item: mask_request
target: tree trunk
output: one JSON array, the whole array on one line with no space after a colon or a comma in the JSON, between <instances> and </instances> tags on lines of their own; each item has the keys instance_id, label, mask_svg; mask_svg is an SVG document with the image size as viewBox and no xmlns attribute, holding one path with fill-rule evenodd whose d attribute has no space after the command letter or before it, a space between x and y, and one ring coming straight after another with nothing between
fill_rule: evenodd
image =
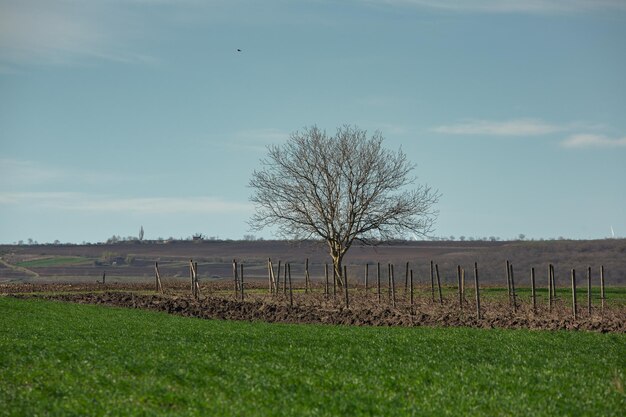
<instances>
[{"instance_id":1,"label":"tree trunk","mask_svg":"<svg viewBox=\"0 0 626 417\"><path fill-rule=\"evenodd\" d=\"M337 283L339 287L339 288L343 288L343 263L342 265L343 256L335 253L331 254L333 262L333 266L337 279Z\"/></svg>"},{"instance_id":2,"label":"tree trunk","mask_svg":"<svg viewBox=\"0 0 626 417\"><path fill-rule=\"evenodd\" d=\"M344 246L339 239L330 239L327 241L329 248L329 252L331 256L333 262L333 266L334 274L336 278L339 288L343 288L344 281L343 280L344 273L343 268L343 258L350 246Z\"/></svg>"}]
</instances>

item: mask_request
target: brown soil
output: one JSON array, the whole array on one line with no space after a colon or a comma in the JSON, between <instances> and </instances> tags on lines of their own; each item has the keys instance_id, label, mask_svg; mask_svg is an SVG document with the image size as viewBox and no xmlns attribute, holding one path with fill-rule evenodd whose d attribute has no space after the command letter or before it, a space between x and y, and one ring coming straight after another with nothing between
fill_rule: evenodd
<instances>
[{"instance_id":1,"label":"brown soil","mask_svg":"<svg viewBox=\"0 0 626 417\"><path fill-rule=\"evenodd\" d=\"M626 333L626 310L621 306L607 308L603 313L598 309L589 317L586 310L581 309L578 318L574 319L568 306L562 303L548 313L546 306L540 306L537 312L533 313L528 305L521 305L515 313L507 303L490 300L483 305L483 318L478 319L473 304L469 302L462 311L456 302L447 301L442 306L427 299L418 299L412 308L405 300L399 300L395 308L387 304L387 298L379 305L376 295L351 294L350 308L346 310L343 297L327 297L320 293L294 294L292 306L289 297L282 294L272 297L260 291L255 293L250 291L243 302L235 299L229 285L223 284L203 289L203 294L198 301L182 293L188 291L186 286L168 290L167 294L146 294L153 286L137 284L131 286L92 284L77 285L67 284L38 284L0 285L0 294L9 294L21 298L39 298L86 304L96 304L161 311L182 316L213 319L257 321L288 323L304 323L375 326L416 326L572 330Z\"/></svg>"}]
</instances>

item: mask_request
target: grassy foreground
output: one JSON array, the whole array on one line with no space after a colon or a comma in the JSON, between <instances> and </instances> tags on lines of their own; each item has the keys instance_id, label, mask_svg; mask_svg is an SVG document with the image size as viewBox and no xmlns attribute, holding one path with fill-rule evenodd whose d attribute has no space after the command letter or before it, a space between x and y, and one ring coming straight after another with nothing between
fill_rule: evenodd
<instances>
[{"instance_id":1,"label":"grassy foreground","mask_svg":"<svg viewBox=\"0 0 626 417\"><path fill-rule=\"evenodd\" d=\"M397 328L369 328L212 321L184 318L153 312L0 297L0 405L0 415L157 415L240 416L403 415L561 415L620 416L626 408L624 389L626 369L626 336L613 334L465 329Z\"/></svg>"}]
</instances>

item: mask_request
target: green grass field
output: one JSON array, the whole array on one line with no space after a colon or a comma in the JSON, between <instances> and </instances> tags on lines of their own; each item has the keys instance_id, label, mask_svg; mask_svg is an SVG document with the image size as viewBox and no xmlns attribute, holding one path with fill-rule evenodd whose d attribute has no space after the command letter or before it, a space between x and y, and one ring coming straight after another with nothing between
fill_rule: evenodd
<instances>
[{"instance_id":1,"label":"green grass field","mask_svg":"<svg viewBox=\"0 0 626 417\"><path fill-rule=\"evenodd\" d=\"M29 268L40 268L62 266L73 266L80 265L93 264L93 260L87 258L81 257L47 257L26 261L18 262L16 265L20 267Z\"/></svg>"},{"instance_id":2,"label":"green grass field","mask_svg":"<svg viewBox=\"0 0 626 417\"><path fill-rule=\"evenodd\" d=\"M558 415L621 416L626 408L624 389L626 369L626 335L544 331L412 328L379 328L272 324L191 319L153 312L0 297L0 415L172 415L223 416L426 415L430 416L513 415L551 416Z\"/></svg>"},{"instance_id":3,"label":"green grass field","mask_svg":"<svg viewBox=\"0 0 626 417\"><path fill-rule=\"evenodd\" d=\"M613 305L626 306L626 287L608 286L605 290L606 304ZM481 296L486 299L505 299L508 295L508 291L506 287L487 287L480 290ZM556 290L556 297L563 300L571 300L572 294L571 287L558 287ZM520 300L527 302L531 299L531 287L517 287L516 293ZM576 291L578 301L582 304L587 302L587 287L582 285L579 281ZM593 306L599 306L601 302L601 298L600 287L594 286L591 292ZM537 299L547 305L548 295L548 288L537 288L536 293ZM472 297L474 294L474 288L466 288L466 297ZM450 294L458 290L455 288L451 288Z\"/></svg>"}]
</instances>

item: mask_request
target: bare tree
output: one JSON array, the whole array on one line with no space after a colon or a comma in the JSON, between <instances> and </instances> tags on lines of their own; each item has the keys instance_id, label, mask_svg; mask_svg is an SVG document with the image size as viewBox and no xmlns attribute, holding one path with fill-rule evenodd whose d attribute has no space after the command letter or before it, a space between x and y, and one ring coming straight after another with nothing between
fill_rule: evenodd
<instances>
[{"instance_id":1,"label":"bare tree","mask_svg":"<svg viewBox=\"0 0 626 417\"><path fill-rule=\"evenodd\" d=\"M261 160L262 168L253 172L249 185L255 191L250 199L256 204L256 211L250 222L253 231L276 225L279 236L297 239L322 239L327 243L337 277L342 284L342 263L344 256L355 241L371 244L378 241L409 236L427 236L432 230L437 213L433 208L440 194L424 184L407 189L415 183L415 178L410 175L414 168L400 149L396 153L382 147L383 137L379 131L368 139L366 131L350 126L342 126L333 137L314 126L299 132L294 132L284 145L269 145L267 157Z\"/></svg>"}]
</instances>

